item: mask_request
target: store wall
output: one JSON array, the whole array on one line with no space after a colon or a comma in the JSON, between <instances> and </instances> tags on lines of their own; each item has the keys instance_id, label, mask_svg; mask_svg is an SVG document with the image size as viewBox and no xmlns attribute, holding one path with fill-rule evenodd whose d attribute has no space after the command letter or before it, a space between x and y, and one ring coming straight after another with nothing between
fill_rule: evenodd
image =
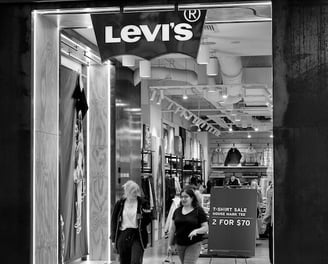
<instances>
[{"instance_id":1,"label":"store wall","mask_svg":"<svg viewBox=\"0 0 328 264\"><path fill-rule=\"evenodd\" d=\"M328 6L317 1L287 1L273 1L273 30L274 108L274 165L275 179L274 183L275 219L274 227L275 235L275 263L281 264L294 263L328 263L328 253L326 249L328 242L328 194L327 190L328 182L328 108L326 107L328 98L328 51L327 47L328 35Z\"/></svg>"},{"instance_id":2,"label":"store wall","mask_svg":"<svg viewBox=\"0 0 328 264\"><path fill-rule=\"evenodd\" d=\"M302 263L328 263L328 253L325 249L328 237L327 223L328 213L327 181L328 157L327 129L328 117L326 104L327 93L326 55L327 27L327 7L318 0L307 1L307 5L303 7L301 1L292 1L278 0L273 2L274 123L275 187L275 252L276 264ZM4 213L0 219L1 232L3 241L2 252L7 252L1 256L2 263L32 263L32 217L33 213L32 204L33 199L32 192L33 175L32 170L32 107L31 32L31 6L13 5L1 5L2 14L0 18L3 36L0 40L1 73L0 84L2 91L0 104L4 129L0 129L1 151L1 165L2 177L0 207ZM51 242L43 245L42 247L55 248ZM37 233L36 239L42 240L42 233ZM163 1L153 1L160 4L167 3ZM127 0L126 4L134 3Z\"/></svg>"},{"instance_id":3,"label":"store wall","mask_svg":"<svg viewBox=\"0 0 328 264\"><path fill-rule=\"evenodd\" d=\"M33 231L35 238L35 264L41 264L46 263L53 264L57 263L58 237L57 231L58 225L58 138L59 134L58 125L58 112L59 102L58 97L59 89L58 85L59 63L58 49L59 37L56 25L41 16L37 16L34 22L37 33L35 40L35 78L34 83L35 87L34 96L35 118L34 122L35 144L35 157L34 161L35 171L33 186L34 192L34 216L35 222Z\"/></svg>"},{"instance_id":4,"label":"store wall","mask_svg":"<svg viewBox=\"0 0 328 264\"><path fill-rule=\"evenodd\" d=\"M108 162L109 149L108 146L109 142L108 133L108 103L108 95L110 86L108 82L109 78L108 76L109 72L108 67L114 68L106 65L91 65L89 68L89 112L89 136L90 134L89 145L90 150L89 159L89 208L90 212L89 217L90 235L89 239L90 243L89 248L89 260L107 260L108 256L108 239L109 235L108 224L108 210L109 204L108 189L109 185Z\"/></svg>"}]
</instances>

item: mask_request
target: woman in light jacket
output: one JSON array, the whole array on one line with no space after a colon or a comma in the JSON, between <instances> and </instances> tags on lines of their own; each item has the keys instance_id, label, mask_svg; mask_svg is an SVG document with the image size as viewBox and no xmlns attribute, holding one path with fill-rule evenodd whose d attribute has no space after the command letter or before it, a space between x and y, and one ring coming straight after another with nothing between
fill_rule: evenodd
<instances>
[{"instance_id":1,"label":"woman in light jacket","mask_svg":"<svg viewBox=\"0 0 328 264\"><path fill-rule=\"evenodd\" d=\"M120 264L142 264L144 251L147 245L148 241L147 225L151 222L151 212L149 204L145 199L141 198L139 185L130 179L123 185L124 193L123 197L118 201L116 202L111 219L111 239L113 244L113 248L116 249L120 257Z\"/></svg>"}]
</instances>

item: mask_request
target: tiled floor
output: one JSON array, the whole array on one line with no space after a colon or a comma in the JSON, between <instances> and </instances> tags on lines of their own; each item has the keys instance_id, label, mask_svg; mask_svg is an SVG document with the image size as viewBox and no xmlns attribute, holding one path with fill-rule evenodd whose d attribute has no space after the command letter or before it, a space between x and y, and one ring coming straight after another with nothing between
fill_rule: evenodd
<instances>
[{"instance_id":1,"label":"tiled floor","mask_svg":"<svg viewBox=\"0 0 328 264\"><path fill-rule=\"evenodd\" d=\"M197 264L270 264L268 256L268 240L257 240L256 244L255 257L247 258L222 258L212 257L214 258L206 257L200 257ZM156 241L152 247L147 248L145 252L143 264L162 264L166 256L167 240L163 239L163 240ZM85 261L80 264L109 264L108 262L104 261ZM177 255L174 255L173 258L175 264L180 264L180 262ZM112 261L111 264L117 264L120 262Z\"/></svg>"}]
</instances>

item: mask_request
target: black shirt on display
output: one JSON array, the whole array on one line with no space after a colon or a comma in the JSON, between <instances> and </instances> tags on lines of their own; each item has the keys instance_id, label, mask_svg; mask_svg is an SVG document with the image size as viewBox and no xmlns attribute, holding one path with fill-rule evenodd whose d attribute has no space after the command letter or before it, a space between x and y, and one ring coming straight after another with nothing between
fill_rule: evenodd
<instances>
[{"instance_id":1,"label":"black shirt on display","mask_svg":"<svg viewBox=\"0 0 328 264\"><path fill-rule=\"evenodd\" d=\"M238 165L240 162L242 156L240 152L237 148L233 147L228 151L224 164L225 166L232 165Z\"/></svg>"},{"instance_id":2,"label":"black shirt on display","mask_svg":"<svg viewBox=\"0 0 328 264\"><path fill-rule=\"evenodd\" d=\"M176 227L176 233L175 231L176 237L176 241L178 245L189 245L202 241L204 235L200 234L199 234L195 236L191 239L187 236L195 229L200 228L202 223L207 222L207 217L202 207L198 207L193 210L187 214L186 215L182 214L182 206L176 209L173 215L173 219Z\"/></svg>"}]
</instances>

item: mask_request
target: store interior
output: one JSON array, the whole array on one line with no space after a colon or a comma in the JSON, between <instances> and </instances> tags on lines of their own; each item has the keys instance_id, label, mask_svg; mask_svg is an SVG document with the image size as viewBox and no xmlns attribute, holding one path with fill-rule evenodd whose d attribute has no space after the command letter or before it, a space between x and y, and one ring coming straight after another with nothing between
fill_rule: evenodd
<instances>
[{"instance_id":1,"label":"store interior","mask_svg":"<svg viewBox=\"0 0 328 264\"><path fill-rule=\"evenodd\" d=\"M273 158L272 45L271 4L250 4L224 6L216 5L207 8L196 59L185 54L169 53L148 60L131 54L122 54L102 62L92 21L90 14L116 14L123 10L115 7L74 10L45 10L34 12L34 56L40 54L34 60L35 128L35 156L42 160L41 146L47 145L47 151L52 150L58 178L46 183L35 171L35 186L34 205L42 200L43 184L55 184L57 191L53 193L54 201L48 201L37 210L35 218L42 217L42 207L51 212L54 224L53 237L58 236L58 263L118 263L116 254L112 254L109 230L111 210L115 202L122 194L122 185L131 178L142 187L143 195L150 200L155 217L149 228L150 243L145 253L144 263L161 263L166 255L169 210L184 186L201 181L204 197L210 197L211 189L227 186L231 176L238 177L241 189L250 189L252 181L257 183L261 198L256 224L255 241L255 255L247 258L226 256L210 256L205 242L198 263L270 263L266 227L262 220L266 207L267 188L273 183ZM64 171L74 163L70 158L73 154L73 133L82 147L84 172L78 180L73 171ZM74 96L76 89L83 94L82 116L74 116ZM53 143L42 138L40 131L49 125L58 136ZM123 8L124 13L143 13L146 7ZM67 183L67 174L74 174L74 181ZM146 12L167 12L153 7ZM80 246L69 248L68 243L80 243ZM35 238L35 250L42 241ZM240 154L237 158L232 152Z\"/></svg>"}]
</instances>

